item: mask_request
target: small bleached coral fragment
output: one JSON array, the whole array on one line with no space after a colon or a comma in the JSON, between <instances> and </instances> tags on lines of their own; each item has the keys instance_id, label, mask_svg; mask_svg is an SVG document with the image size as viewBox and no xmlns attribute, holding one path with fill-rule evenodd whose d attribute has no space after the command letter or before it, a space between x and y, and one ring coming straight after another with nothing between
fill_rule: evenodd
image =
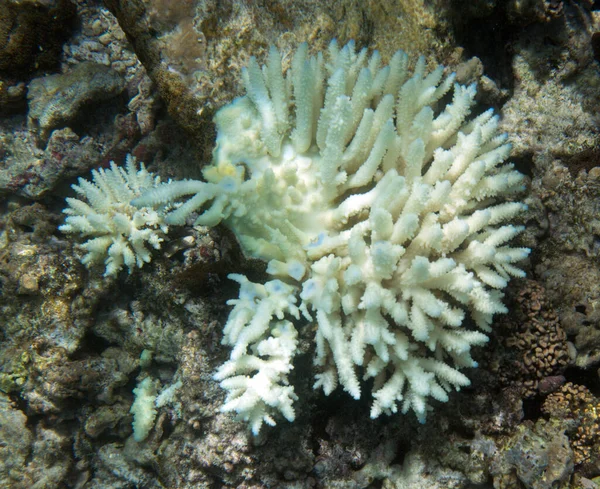
<instances>
[{"instance_id":1,"label":"small bleached coral fragment","mask_svg":"<svg viewBox=\"0 0 600 489\"><path fill-rule=\"evenodd\" d=\"M134 431L133 436L136 442L140 442L146 439L154 424L154 420L157 413L155 402L157 394L156 382L150 377L145 377L133 391L135 398L130 410L134 417L132 425Z\"/></svg>"},{"instance_id":2,"label":"small bleached coral fragment","mask_svg":"<svg viewBox=\"0 0 600 489\"><path fill-rule=\"evenodd\" d=\"M406 54L397 52L386 67L377 52L357 51L352 42L341 49L334 40L326 53L309 56L307 44L300 45L284 75L281 55L273 47L262 69L253 57L242 74L247 93L216 113L217 141L212 164L204 168L205 181L182 181L157 186L132 202L139 207L185 202L165 215L167 224L182 224L194 213L197 224L212 225L222 222L234 232L247 256L265 260L273 280L257 285L238 275L231 276L242 286L226 325L223 343L232 348L231 357L215 376L228 393L224 411L234 411L257 433L263 421L272 424L277 411L292 421L294 393L288 383L296 342L296 329L300 315L315 325L315 364L318 369L314 386L329 394L339 385L355 399L361 397L364 379L373 378L371 416L411 410L423 422L431 399L447 401L449 392L470 384L460 369L477 366L469 352L487 341L494 314L506 312L501 291L511 278L525 275L517 264L530 253L509 243L523 228L512 223L527 207L510 199L525 188L524 177L505 161L511 151L505 134L498 134L498 117L490 110L469 118L477 88L456 84L441 66L428 73L422 57L410 71Z\"/></svg>"},{"instance_id":3,"label":"small bleached coral fragment","mask_svg":"<svg viewBox=\"0 0 600 489\"><path fill-rule=\"evenodd\" d=\"M104 276L116 275L125 264L130 272L136 267L140 267L151 260L151 253L147 246L159 250L164 235L168 230L162 210L149 207L138 208L131 205L130 201L160 184L160 178L147 171L142 163L138 171L134 157L128 154L125 167L119 167L112 161L110 169L92 170L92 182L81 178L72 187L82 199L67 198L68 207L63 210L67 217L64 224L58 228L63 232L69 234L77 234L90 238L80 246L87 252L81 261L87 266L103 261L106 266Z\"/></svg>"}]
</instances>

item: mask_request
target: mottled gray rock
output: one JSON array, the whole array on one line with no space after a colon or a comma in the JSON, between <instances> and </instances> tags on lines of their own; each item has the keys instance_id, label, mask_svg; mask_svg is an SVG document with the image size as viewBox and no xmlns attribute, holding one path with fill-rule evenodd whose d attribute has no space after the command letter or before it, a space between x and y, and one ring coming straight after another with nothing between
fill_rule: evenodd
<instances>
[{"instance_id":1,"label":"mottled gray rock","mask_svg":"<svg viewBox=\"0 0 600 489\"><path fill-rule=\"evenodd\" d=\"M32 436L26 425L27 421L26 415L12 404L8 396L0 392L0 487L15 487L16 482L25 480L26 464L31 448Z\"/></svg>"}]
</instances>

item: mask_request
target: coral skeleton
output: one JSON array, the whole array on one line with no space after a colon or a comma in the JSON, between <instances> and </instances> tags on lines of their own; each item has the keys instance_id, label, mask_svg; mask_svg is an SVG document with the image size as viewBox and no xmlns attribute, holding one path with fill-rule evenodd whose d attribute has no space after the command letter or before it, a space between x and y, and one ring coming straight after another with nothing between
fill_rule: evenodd
<instances>
[{"instance_id":1,"label":"coral skeleton","mask_svg":"<svg viewBox=\"0 0 600 489\"><path fill-rule=\"evenodd\" d=\"M219 110L215 117L218 135L212 163L203 170L205 181L186 180L154 186L131 202L140 209L163 208L165 224L182 225L194 216L196 225L213 226L222 223L235 233L246 256L265 260L270 278L265 284L250 282L244 275L231 275L242 287L225 326L223 343L231 348L230 359L214 374L227 394L223 411L236 413L257 435L263 423L274 425L278 413L292 422L296 395L289 381L298 342L298 326L307 322L314 326L316 376L314 386L329 395L339 384L352 398L360 399L364 379L373 379L371 417L410 410L423 422L433 399L446 402L449 392L470 384L462 369L476 366L470 348L487 343L494 314L506 312L502 290L511 278L525 275L517 265L530 251L508 244L524 227L511 224L527 207L510 199L525 188L524 177L505 161L511 151L505 134L498 133L498 117L490 110L469 118L476 94L475 85L463 86L454 82L454 74L445 75L442 66L428 72L423 57L410 69L407 55L398 51L385 66L378 52L357 51L352 41L341 49L334 40L326 52L309 57L307 44L300 45L285 73L281 54L273 46L263 67L253 57L242 74L247 94Z\"/></svg>"},{"instance_id":2,"label":"coral skeleton","mask_svg":"<svg viewBox=\"0 0 600 489\"><path fill-rule=\"evenodd\" d=\"M147 245L158 250L168 230L162 209L146 208L138 208L131 205L130 201L160 184L160 178L147 171L142 163L138 171L134 156L128 155L125 168L119 167L112 161L109 169L92 170L92 182L81 178L72 187L84 200L73 198L67 198L68 207L63 210L67 217L64 224L58 228L63 232L69 234L77 233L90 239L80 246L87 252L81 261L87 266L103 261L106 265L104 276L116 275L124 265L128 267L130 273L135 266L140 267L151 260L151 253Z\"/></svg>"}]
</instances>

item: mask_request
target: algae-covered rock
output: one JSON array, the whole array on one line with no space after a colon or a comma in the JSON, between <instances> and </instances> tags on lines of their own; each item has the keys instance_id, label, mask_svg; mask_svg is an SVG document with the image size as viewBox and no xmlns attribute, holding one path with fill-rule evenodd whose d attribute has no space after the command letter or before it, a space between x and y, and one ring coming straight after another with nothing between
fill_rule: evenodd
<instances>
[{"instance_id":1,"label":"algae-covered rock","mask_svg":"<svg viewBox=\"0 0 600 489\"><path fill-rule=\"evenodd\" d=\"M516 432L507 443L501 456L495 460L493 472L495 482L494 487L509 489L520 487L528 489L556 489L569 487L569 481L574 465L574 457L564 430L559 424L540 419L536 423L526 422L520 425Z\"/></svg>"},{"instance_id":2,"label":"algae-covered rock","mask_svg":"<svg viewBox=\"0 0 600 489\"><path fill-rule=\"evenodd\" d=\"M0 0L0 78L4 75L21 75L41 69L51 69L57 66L61 52L63 42L67 40L74 25L76 8L73 2L66 0L51 0L47 1L37 0L20 1L16 0Z\"/></svg>"},{"instance_id":3,"label":"algae-covered rock","mask_svg":"<svg viewBox=\"0 0 600 489\"><path fill-rule=\"evenodd\" d=\"M36 132L41 140L45 142L53 129L62 128L82 117L93 117L94 105L112 98L120 94L124 88L124 81L118 74L109 67L94 63L81 63L65 74L57 74L35 79L30 82L28 93L29 106L28 121L30 129Z\"/></svg>"}]
</instances>

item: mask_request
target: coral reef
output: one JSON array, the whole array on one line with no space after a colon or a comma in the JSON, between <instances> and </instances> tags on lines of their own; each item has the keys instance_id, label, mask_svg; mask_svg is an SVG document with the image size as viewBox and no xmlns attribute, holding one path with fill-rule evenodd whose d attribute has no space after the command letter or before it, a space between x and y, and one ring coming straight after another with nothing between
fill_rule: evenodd
<instances>
[{"instance_id":1,"label":"coral reef","mask_svg":"<svg viewBox=\"0 0 600 489\"><path fill-rule=\"evenodd\" d=\"M544 171L541 178L534 182L534 192L538 195L547 213L544 219L546 224L552 231L542 245L544 258L537 267L537 272L543 276L549 299L561 305L559 315L563 328L570 340L571 350L575 365L586 368L597 363L599 359L600 336L598 332L599 319L595 305L600 295L600 269L597 264L598 249L597 208L600 197L598 181L600 174L597 168L583 169L568 157L565 161L555 160L551 167ZM585 153L581 157L582 164L591 165L596 163L595 156Z\"/></svg>"},{"instance_id":2,"label":"coral reef","mask_svg":"<svg viewBox=\"0 0 600 489\"><path fill-rule=\"evenodd\" d=\"M0 0L0 131L0 440L0 486L14 488L170 488L393 489L408 487L535 489L597 489L600 485L597 415L598 399L600 268L598 258L598 137L600 8L595 1L517 0L358 2L351 0L267 0L261 3L243 0L106 0ZM294 402L295 423L282 423L255 436L221 409L224 394L212 375L231 353L229 345L219 345L230 308L225 301L238 297L238 283L226 279L229 273L245 274L253 285L273 280L260 260L246 259L227 226L171 226L150 266L102 278L103 264L90 271L80 264L81 249L56 229L64 219L60 212L76 178L91 179L89 170L122 161L130 153L163 179L200 179L214 148L213 113L241 94L242 70L252 56L267 60L270 44L280 47L283 72L293 71L293 49L307 41L312 54L325 50L332 38L379 50L383 67L399 48L409 53L411 74L418 54L426 54L428 74L442 63L462 86L477 82L476 109L492 107L503 116L499 127L513 145L511 159L531 183L520 244L534 250L523 266L529 278L511 281L504 303L512 314L495 316L488 345L470 352L479 367L465 372L472 383L436 406L422 426L412 415L369 419L371 381L361 382L364 398L353 403L341 389L325 397L312 388L315 328L289 316L297 331L294 368L286 375L300 401ZM110 79L123 87L118 96L104 101L92 96L84 107L62 107L70 117L47 129L44 140L28 122L46 99L37 91L27 104L27 93L49 75L73 76L83 62L110 68ZM138 443L133 436L133 389L148 377L157 385L156 414L147 437ZM434 106L436 113L452 100L449 93Z\"/></svg>"},{"instance_id":3,"label":"coral reef","mask_svg":"<svg viewBox=\"0 0 600 489\"><path fill-rule=\"evenodd\" d=\"M32 441L32 435L26 426L27 416L13 404L5 393L0 393L0 436L4 442L0 450L0 456L2 461L2 471L0 471L0 483L5 487L9 487L17 481L20 481L26 478L26 462Z\"/></svg>"}]
</instances>

